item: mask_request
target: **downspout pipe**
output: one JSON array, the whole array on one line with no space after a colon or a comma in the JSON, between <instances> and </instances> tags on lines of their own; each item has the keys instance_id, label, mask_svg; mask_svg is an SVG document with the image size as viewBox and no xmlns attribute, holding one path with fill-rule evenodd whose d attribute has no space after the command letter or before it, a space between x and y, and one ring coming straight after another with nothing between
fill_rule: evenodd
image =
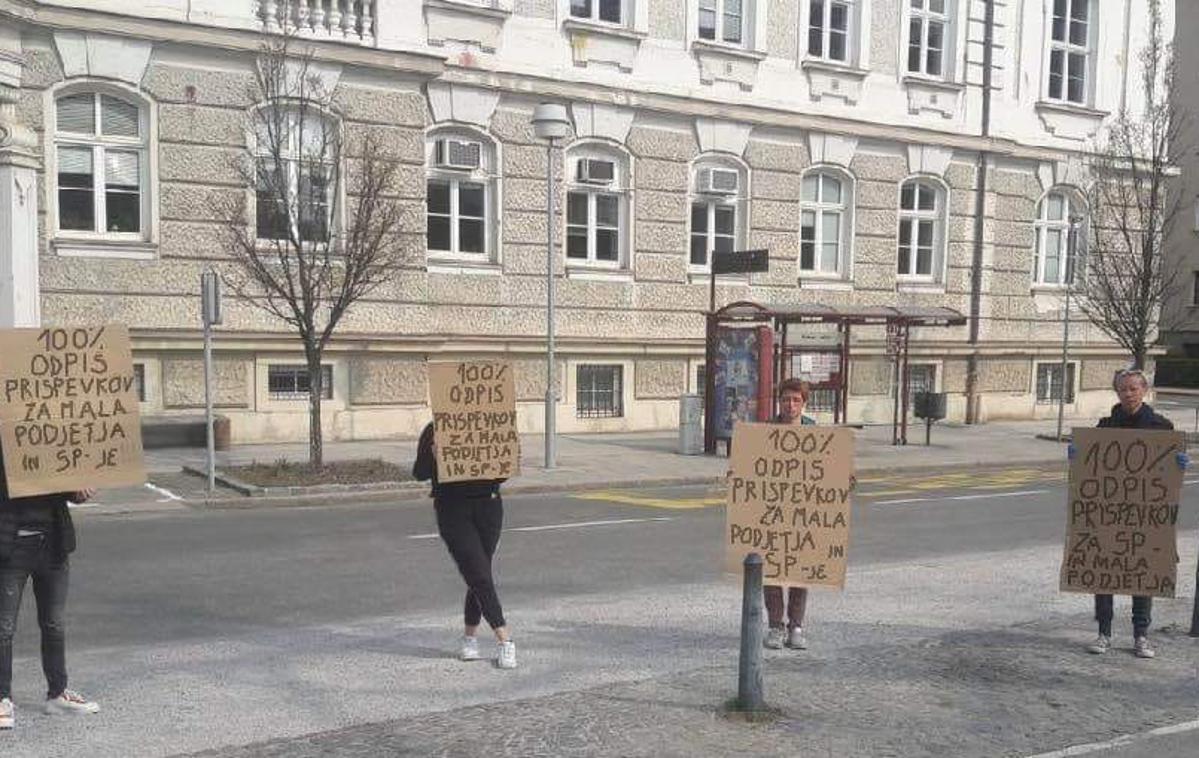
<instances>
[{"instance_id":1,"label":"downspout pipe","mask_svg":"<svg viewBox=\"0 0 1199 758\"><path fill-rule=\"evenodd\" d=\"M984 148L978 154L976 170L976 195L975 199L969 321L969 339L970 352L968 357L966 399L966 424L978 423L979 385L979 350L986 200L991 154ZM985 6L983 52L981 130L983 139L990 136L994 36L995 20L994 0L983 0Z\"/></svg>"}]
</instances>

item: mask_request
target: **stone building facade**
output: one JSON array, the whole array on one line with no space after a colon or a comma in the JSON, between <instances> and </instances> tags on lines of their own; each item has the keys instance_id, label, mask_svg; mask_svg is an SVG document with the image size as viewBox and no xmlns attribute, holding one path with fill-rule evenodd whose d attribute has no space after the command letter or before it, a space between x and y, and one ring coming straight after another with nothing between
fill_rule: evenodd
<instances>
[{"instance_id":1,"label":"stone building facade","mask_svg":"<svg viewBox=\"0 0 1199 758\"><path fill-rule=\"evenodd\" d=\"M915 331L911 355L917 382L950 394L950 418L980 420L1053 416L1062 386L1060 369L1066 218L1080 211L1078 157L1111 111L1138 97L1134 55L1144 23L1131 0L161 0L134 13L119 0L0 0L0 324L123 321L132 331L146 414L192 414L203 405L198 296L201 271L231 265L210 207L248 191L225 165L246 142L251 72L264 37L286 21L300 25L335 96L335 116L346 130L373 130L403 158L404 270L349 313L326 356L332 381L323 419L332 439L367 438L416 433L427 416L424 362L431 358L502 356L516 364L524 430L539 430L544 392L547 149L529 125L536 103L566 104L574 132L553 161L562 189L557 261L560 431L670 428L677 423L679 394L699 391L712 250L769 248L770 272L718 279L718 303L947 306L971 316L971 326ZM217 335L216 402L239 441L302 439L307 419L297 374L303 359L296 338L255 308L230 300ZM1092 325L1073 322L1067 413L1093 417L1110 402L1109 379L1128 359ZM887 421L894 378L881 330L854 332L849 420ZM446 160L450 141L468 162Z\"/></svg>"}]
</instances>

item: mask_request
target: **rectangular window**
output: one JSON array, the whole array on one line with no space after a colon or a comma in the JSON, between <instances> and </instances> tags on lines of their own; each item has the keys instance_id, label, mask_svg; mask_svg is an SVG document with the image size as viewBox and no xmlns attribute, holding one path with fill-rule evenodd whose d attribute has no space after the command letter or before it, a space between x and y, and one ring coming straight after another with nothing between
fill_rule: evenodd
<instances>
[{"instance_id":1,"label":"rectangular window","mask_svg":"<svg viewBox=\"0 0 1199 758\"><path fill-rule=\"evenodd\" d=\"M1091 52L1092 22L1090 15L1091 0L1053 0L1049 47L1049 71L1048 98L1078 104L1084 104L1088 101L1087 83Z\"/></svg>"},{"instance_id":2,"label":"rectangular window","mask_svg":"<svg viewBox=\"0 0 1199 758\"><path fill-rule=\"evenodd\" d=\"M133 363L134 386L134 390L138 401L144 403L146 399L145 372L145 365L141 363Z\"/></svg>"},{"instance_id":3,"label":"rectangular window","mask_svg":"<svg viewBox=\"0 0 1199 758\"><path fill-rule=\"evenodd\" d=\"M699 38L707 40L718 40L733 44L740 44L743 39L742 29L743 23L743 0L699 0L698 29Z\"/></svg>"},{"instance_id":4,"label":"rectangular window","mask_svg":"<svg viewBox=\"0 0 1199 758\"><path fill-rule=\"evenodd\" d=\"M467 180L435 178L427 182L427 249L431 251L483 255L487 253L487 196L485 184Z\"/></svg>"},{"instance_id":5,"label":"rectangular window","mask_svg":"<svg viewBox=\"0 0 1199 758\"><path fill-rule=\"evenodd\" d=\"M1056 403L1060 401L1062 396L1062 367L1060 363L1038 363L1037 367L1036 382L1036 395L1038 403ZM1066 368L1066 390L1065 403L1074 403L1075 387L1075 363L1067 363Z\"/></svg>"},{"instance_id":6,"label":"rectangular window","mask_svg":"<svg viewBox=\"0 0 1199 758\"><path fill-rule=\"evenodd\" d=\"M950 0L911 0L910 11L907 66L909 72L938 77L942 75L946 41L946 32L950 20L945 8Z\"/></svg>"},{"instance_id":7,"label":"rectangular window","mask_svg":"<svg viewBox=\"0 0 1199 758\"><path fill-rule=\"evenodd\" d=\"M95 226L94 177L93 149L85 147L69 147L63 146L58 148L58 182L59 228L65 230L93 231Z\"/></svg>"},{"instance_id":8,"label":"rectangular window","mask_svg":"<svg viewBox=\"0 0 1199 758\"><path fill-rule=\"evenodd\" d=\"M692 222L690 252L690 261L693 266L706 268L710 266L712 253L722 254L734 251L736 247L736 205L711 201L697 201L692 204Z\"/></svg>"},{"instance_id":9,"label":"rectangular window","mask_svg":"<svg viewBox=\"0 0 1199 758\"><path fill-rule=\"evenodd\" d=\"M572 191L567 193L567 242L566 255L568 259L609 263L619 263L621 243L621 195L609 193L582 191Z\"/></svg>"},{"instance_id":10,"label":"rectangular window","mask_svg":"<svg viewBox=\"0 0 1199 758\"><path fill-rule=\"evenodd\" d=\"M308 398L310 386L307 366L301 365L270 365L268 369L268 389L270 400L303 400ZM326 400L333 399L333 371L331 365L321 365L321 397Z\"/></svg>"},{"instance_id":11,"label":"rectangular window","mask_svg":"<svg viewBox=\"0 0 1199 758\"><path fill-rule=\"evenodd\" d=\"M576 373L576 414L578 418L610 418L623 416L622 397L622 365L578 365Z\"/></svg>"},{"instance_id":12,"label":"rectangular window","mask_svg":"<svg viewBox=\"0 0 1199 758\"><path fill-rule=\"evenodd\" d=\"M330 167L305 161L285 160L280 163L271 158L259 157L257 164L258 185L256 189L256 235L261 240L288 240L293 230L299 240L305 242L323 242L328 240L331 212L332 172ZM291 227L294 206L295 228Z\"/></svg>"},{"instance_id":13,"label":"rectangular window","mask_svg":"<svg viewBox=\"0 0 1199 758\"><path fill-rule=\"evenodd\" d=\"M618 24L622 22L622 0L571 0L570 7L570 13L572 17Z\"/></svg>"},{"instance_id":14,"label":"rectangular window","mask_svg":"<svg viewBox=\"0 0 1199 758\"><path fill-rule=\"evenodd\" d=\"M702 364L696 367L696 392L701 398L706 396L706 366Z\"/></svg>"},{"instance_id":15,"label":"rectangular window","mask_svg":"<svg viewBox=\"0 0 1199 758\"><path fill-rule=\"evenodd\" d=\"M852 9L850 0L809 0L808 49L809 56L826 60L845 63L849 61L849 40Z\"/></svg>"}]
</instances>

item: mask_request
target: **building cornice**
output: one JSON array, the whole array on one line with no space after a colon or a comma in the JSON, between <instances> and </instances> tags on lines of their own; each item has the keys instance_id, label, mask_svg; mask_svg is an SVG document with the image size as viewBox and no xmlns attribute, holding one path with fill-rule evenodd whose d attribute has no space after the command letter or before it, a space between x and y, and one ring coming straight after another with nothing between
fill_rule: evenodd
<instances>
[{"instance_id":1,"label":"building cornice","mask_svg":"<svg viewBox=\"0 0 1199 758\"><path fill-rule=\"evenodd\" d=\"M1020 144L1012 140L869 122L841 115L833 116L794 112L766 106L737 104L699 94L684 96L620 88L601 84L560 80L526 74L447 66L440 78L444 81L536 97L558 98L567 101L583 101L640 109L689 118L704 117L752 124L756 126L784 128L915 144L932 144L970 152L986 151L996 155L1033 161L1054 161L1075 155L1077 151Z\"/></svg>"},{"instance_id":2,"label":"building cornice","mask_svg":"<svg viewBox=\"0 0 1199 758\"><path fill-rule=\"evenodd\" d=\"M31 0L0 0L0 24L7 18L31 27L50 30L83 31L136 38L150 41L193 45L256 54L267 36L263 31L211 27L168 20L139 18L86 9L45 6ZM411 74L423 78L434 78L444 72L445 56L425 52L385 50L357 45L303 38L296 42L312 52L318 60Z\"/></svg>"}]
</instances>

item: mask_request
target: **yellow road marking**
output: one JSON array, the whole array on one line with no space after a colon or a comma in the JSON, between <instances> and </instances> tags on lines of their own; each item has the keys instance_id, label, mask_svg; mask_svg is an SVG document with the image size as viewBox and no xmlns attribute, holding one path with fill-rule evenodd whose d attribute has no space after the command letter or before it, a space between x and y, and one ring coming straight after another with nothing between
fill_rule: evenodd
<instances>
[{"instance_id":1,"label":"yellow road marking","mask_svg":"<svg viewBox=\"0 0 1199 758\"><path fill-rule=\"evenodd\" d=\"M609 502L615 502L638 506L671 509L696 509L725 504L725 498L681 498L677 499L644 497L613 491L596 491L572 495L573 499L593 500Z\"/></svg>"}]
</instances>

